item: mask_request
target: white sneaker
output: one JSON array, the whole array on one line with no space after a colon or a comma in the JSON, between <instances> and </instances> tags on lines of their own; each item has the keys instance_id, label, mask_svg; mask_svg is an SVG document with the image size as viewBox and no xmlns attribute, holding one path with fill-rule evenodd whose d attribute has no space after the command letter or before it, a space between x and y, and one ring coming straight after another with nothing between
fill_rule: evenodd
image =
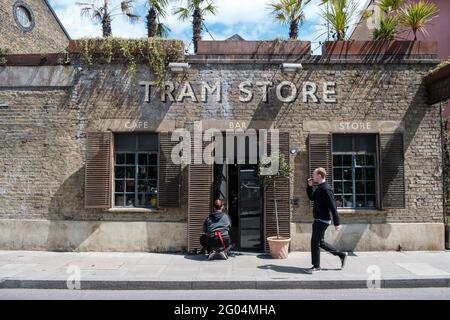
<instances>
[{"instance_id":1,"label":"white sneaker","mask_svg":"<svg viewBox=\"0 0 450 320\"><path fill-rule=\"evenodd\" d=\"M224 260L227 260L228 258L227 254L225 252L221 251L219 253L220 257Z\"/></svg>"},{"instance_id":2,"label":"white sneaker","mask_svg":"<svg viewBox=\"0 0 450 320\"><path fill-rule=\"evenodd\" d=\"M207 259L209 260L213 260L217 252L214 250L212 250Z\"/></svg>"}]
</instances>

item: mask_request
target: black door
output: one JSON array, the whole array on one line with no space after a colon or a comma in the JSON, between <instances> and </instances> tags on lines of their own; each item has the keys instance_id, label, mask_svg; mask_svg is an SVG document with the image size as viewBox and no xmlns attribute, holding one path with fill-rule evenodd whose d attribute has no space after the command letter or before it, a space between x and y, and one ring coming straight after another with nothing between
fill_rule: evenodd
<instances>
[{"instance_id":1,"label":"black door","mask_svg":"<svg viewBox=\"0 0 450 320\"><path fill-rule=\"evenodd\" d=\"M262 215L263 217L263 194L261 185L257 177L257 165L239 165L239 200L238 204L239 220L239 247L244 250L261 251L263 248L262 234L263 228Z\"/></svg>"}]
</instances>

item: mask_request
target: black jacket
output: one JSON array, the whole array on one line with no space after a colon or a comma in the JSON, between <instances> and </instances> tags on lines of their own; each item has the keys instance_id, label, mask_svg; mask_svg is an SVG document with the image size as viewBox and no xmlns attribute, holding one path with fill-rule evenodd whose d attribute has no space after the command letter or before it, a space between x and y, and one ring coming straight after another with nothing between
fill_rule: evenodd
<instances>
[{"instance_id":1,"label":"black jacket","mask_svg":"<svg viewBox=\"0 0 450 320\"><path fill-rule=\"evenodd\" d=\"M314 189L308 185L307 188L307 193L308 197L313 203L313 214L315 219L330 220L330 211L333 218L333 223L335 226L340 225L340 220L339 215L336 208L336 204L334 194L329 184L325 182L320 184Z\"/></svg>"},{"instance_id":2,"label":"black jacket","mask_svg":"<svg viewBox=\"0 0 450 320\"><path fill-rule=\"evenodd\" d=\"M230 219L229 219L228 215L222 212L218 211L217 212L211 213L205 220L203 226L203 232L210 237L214 237L214 232L217 230L221 231L222 235L222 236L226 237L229 236L229 232L231 225Z\"/></svg>"}]
</instances>

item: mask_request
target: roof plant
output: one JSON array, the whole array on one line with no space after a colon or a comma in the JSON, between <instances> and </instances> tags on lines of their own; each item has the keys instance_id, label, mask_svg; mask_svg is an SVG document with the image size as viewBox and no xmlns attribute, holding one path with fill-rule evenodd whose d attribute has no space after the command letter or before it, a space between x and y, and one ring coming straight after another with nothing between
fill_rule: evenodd
<instances>
[{"instance_id":1,"label":"roof plant","mask_svg":"<svg viewBox=\"0 0 450 320\"><path fill-rule=\"evenodd\" d=\"M162 21L161 23L161 18L165 18L167 14L167 9L169 1L167 0L145 0L148 7L147 22L147 31L148 37L167 37L170 30Z\"/></svg>"},{"instance_id":2,"label":"roof plant","mask_svg":"<svg viewBox=\"0 0 450 320\"><path fill-rule=\"evenodd\" d=\"M289 33L289 38L293 40L298 39L298 32L299 28L303 23L305 19L305 15L304 10L305 6L309 4L311 0L278 0L277 2L269 3L268 6L274 16L276 20L284 25L288 25L290 30Z\"/></svg>"},{"instance_id":3,"label":"roof plant","mask_svg":"<svg viewBox=\"0 0 450 320\"><path fill-rule=\"evenodd\" d=\"M183 6L175 8L173 12L176 16L177 14L180 21L185 21L192 17L193 36L194 52L197 53L198 43L202 37L203 24L204 16L208 14L213 14L214 16L217 12L217 8L213 0L183 0Z\"/></svg>"},{"instance_id":4,"label":"roof plant","mask_svg":"<svg viewBox=\"0 0 450 320\"><path fill-rule=\"evenodd\" d=\"M353 24L353 20L356 16L357 10L357 3L353 0L322 0L320 5L326 5L326 9L322 8L321 14L326 23L331 27L332 31L332 35L335 40L345 40L347 33L348 28Z\"/></svg>"},{"instance_id":5,"label":"roof plant","mask_svg":"<svg viewBox=\"0 0 450 320\"><path fill-rule=\"evenodd\" d=\"M112 36L112 29L111 24L113 19L117 16L121 15L127 17L131 21L136 21L139 17L133 13L134 0L130 0L122 1L116 6L112 6L110 0L94 0L89 2L77 2L76 4L82 7L81 10L81 16L89 18L94 22L102 25L102 31L103 37L107 37Z\"/></svg>"},{"instance_id":6,"label":"roof plant","mask_svg":"<svg viewBox=\"0 0 450 320\"><path fill-rule=\"evenodd\" d=\"M433 3L428 2L420 0L414 3L410 3L405 6L401 8L400 16L399 17L401 25L405 27L410 28L414 35L414 40L417 41L417 34L419 31L426 36L428 34L425 28L425 25L438 16L439 10L437 6Z\"/></svg>"}]
</instances>

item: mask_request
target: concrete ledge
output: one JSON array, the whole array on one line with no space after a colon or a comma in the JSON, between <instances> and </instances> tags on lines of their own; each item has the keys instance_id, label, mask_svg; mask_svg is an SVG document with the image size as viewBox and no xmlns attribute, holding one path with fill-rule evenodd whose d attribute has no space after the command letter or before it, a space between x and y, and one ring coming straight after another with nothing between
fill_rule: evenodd
<instances>
[{"instance_id":1,"label":"concrete ledge","mask_svg":"<svg viewBox=\"0 0 450 320\"><path fill-rule=\"evenodd\" d=\"M140 222L114 221L84 221L40 220L0 219L0 249L11 250L78 251L113 251L132 252L136 251L169 252L181 251L185 249L187 240L187 224L175 222L152 222L144 221Z\"/></svg>"},{"instance_id":2,"label":"concrete ledge","mask_svg":"<svg viewBox=\"0 0 450 320\"><path fill-rule=\"evenodd\" d=\"M81 281L80 286L80 290L218 290L255 289L342 289L368 288L366 280L302 280L244 281L110 281L106 280L94 281ZM450 287L450 278L441 278L417 279L414 278L410 279L380 279L380 288L403 288ZM67 282L62 280L32 280L6 279L0 281L0 289L67 289Z\"/></svg>"},{"instance_id":3,"label":"concrete ledge","mask_svg":"<svg viewBox=\"0 0 450 320\"><path fill-rule=\"evenodd\" d=\"M60 88L64 88L73 86L75 71L74 66L38 66L34 67L26 66L9 66L0 68L0 87L13 88L20 88L24 87L28 88L32 87L43 88L41 87Z\"/></svg>"},{"instance_id":4,"label":"concrete ledge","mask_svg":"<svg viewBox=\"0 0 450 320\"><path fill-rule=\"evenodd\" d=\"M411 251L445 250L444 227L444 223L394 223L372 224L344 224L342 230L338 232L332 227L328 228L325 239L339 248L348 251L372 251L397 250L400 245L402 250ZM291 223L291 251L309 251L312 228L311 223Z\"/></svg>"}]
</instances>

